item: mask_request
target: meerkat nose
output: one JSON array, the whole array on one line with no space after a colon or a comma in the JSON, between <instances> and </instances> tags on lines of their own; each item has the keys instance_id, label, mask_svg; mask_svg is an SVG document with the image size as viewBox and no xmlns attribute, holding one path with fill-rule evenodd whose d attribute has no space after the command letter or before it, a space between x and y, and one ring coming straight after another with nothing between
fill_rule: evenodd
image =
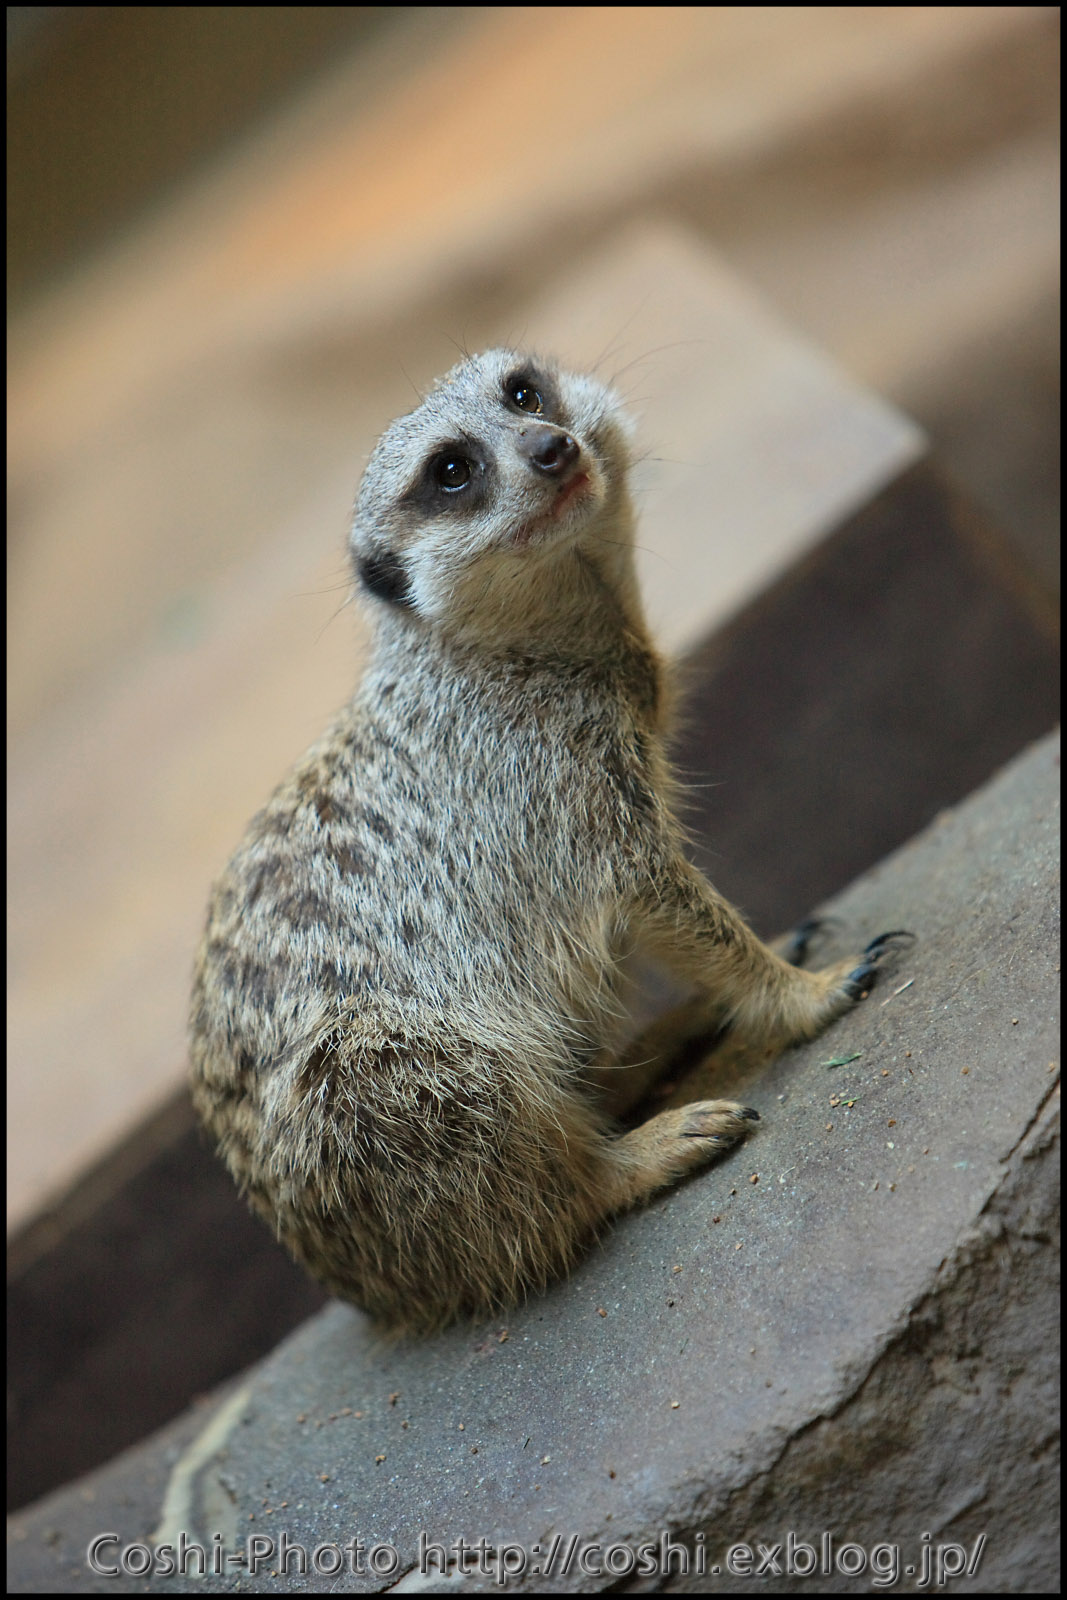
<instances>
[{"instance_id":1,"label":"meerkat nose","mask_svg":"<svg viewBox=\"0 0 1067 1600\"><path fill-rule=\"evenodd\" d=\"M518 442L519 453L528 460L532 468L546 475L556 477L562 476L576 461L580 453L578 444L570 435L555 427L542 424L520 430Z\"/></svg>"}]
</instances>

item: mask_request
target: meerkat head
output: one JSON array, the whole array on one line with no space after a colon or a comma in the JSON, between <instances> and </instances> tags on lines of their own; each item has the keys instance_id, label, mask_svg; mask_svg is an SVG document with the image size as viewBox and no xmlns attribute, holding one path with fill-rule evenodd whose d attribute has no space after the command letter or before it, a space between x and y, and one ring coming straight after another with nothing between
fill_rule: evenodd
<instances>
[{"instance_id":1,"label":"meerkat head","mask_svg":"<svg viewBox=\"0 0 1067 1600\"><path fill-rule=\"evenodd\" d=\"M357 497L351 544L357 575L365 591L388 607L432 621L471 617L472 609L494 614L528 601L535 568L559 560L561 553L591 547L610 521L614 545L625 544L630 518L625 486L630 425L615 394L593 378L565 373L549 362L497 348L461 362L439 381L415 410L391 423L372 453Z\"/></svg>"}]
</instances>

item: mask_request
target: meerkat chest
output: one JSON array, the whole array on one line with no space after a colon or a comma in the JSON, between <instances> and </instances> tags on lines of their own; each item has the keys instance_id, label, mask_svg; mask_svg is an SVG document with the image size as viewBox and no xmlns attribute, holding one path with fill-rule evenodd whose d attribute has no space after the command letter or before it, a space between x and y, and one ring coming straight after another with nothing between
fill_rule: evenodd
<instances>
[{"instance_id":1,"label":"meerkat chest","mask_svg":"<svg viewBox=\"0 0 1067 1600\"><path fill-rule=\"evenodd\" d=\"M546 863L557 851L571 857L585 848L595 852L637 810L654 804L661 741L657 727L658 687L654 661L553 659L547 662L516 654L480 671L435 671L401 688L390 680L377 684L371 704L383 743L404 753L408 770L419 775L418 791L428 816L468 832L472 849L536 852Z\"/></svg>"},{"instance_id":2,"label":"meerkat chest","mask_svg":"<svg viewBox=\"0 0 1067 1600\"><path fill-rule=\"evenodd\" d=\"M626 922L619 895L658 801L655 777L657 734L610 671L510 662L502 672L373 672L355 701L256 819L217 896L213 936L219 950L249 955L270 994L300 990L310 972L346 994L391 991L483 994L512 972L519 991L533 980L541 994L558 993L564 1010L587 1013L615 960Z\"/></svg>"}]
</instances>

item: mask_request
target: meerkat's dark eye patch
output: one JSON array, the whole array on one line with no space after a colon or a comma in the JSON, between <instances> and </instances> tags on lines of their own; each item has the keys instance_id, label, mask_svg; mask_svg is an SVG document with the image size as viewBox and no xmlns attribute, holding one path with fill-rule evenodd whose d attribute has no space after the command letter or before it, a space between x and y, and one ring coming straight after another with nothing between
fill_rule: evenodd
<instances>
[{"instance_id":1,"label":"meerkat's dark eye patch","mask_svg":"<svg viewBox=\"0 0 1067 1600\"><path fill-rule=\"evenodd\" d=\"M413 604L408 573L399 556L394 551L380 550L360 556L357 565L359 578L368 591L383 600L396 605L410 608Z\"/></svg>"},{"instance_id":2,"label":"meerkat's dark eye patch","mask_svg":"<svg viewBox=\"0 0 1067 1600\"><path fill-rule=\"evenodd\" d=\"M466 514L472 503L480 501L486 492L492 476L492 463L482 445L475 439L462 436L439 444L426 456L415 479L401 498L401 503L420 517L433 518L446 513Z\"/></svg>"}]
</instances>

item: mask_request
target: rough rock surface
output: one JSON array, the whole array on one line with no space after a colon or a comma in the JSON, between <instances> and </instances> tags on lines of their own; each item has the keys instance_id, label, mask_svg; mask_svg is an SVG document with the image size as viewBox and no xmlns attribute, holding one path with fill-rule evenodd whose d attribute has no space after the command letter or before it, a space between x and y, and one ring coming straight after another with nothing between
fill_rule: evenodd
<instances>
[{"instance_id":1,"label":"rough rock surface","mask_svg":"<svg viewBox=\"0 0 1067 1600\"><path fill-rule=\"evenodd\" d=\"M794 1535L794 1565L829 1560L819 1591L867 1592L875 1561L914 1584L926 1560L965 1592L1033 1592L1057 1587L1056 1410L1057 1347L1058 738L1046 739L826 907L837 920L825 952L898 926L919 936L866 1002L815 1043L767 1066L724 1054L716 1065L717 1092L743 1091L765 1119L745 1148L615 1227L569 1281L500 1321L419 1344L384 1345L358 1313L333 1305L302 1328L210 1411L175 1425L110 1466L11 1519L10 1585L15 1592L208 1588L355 1590L426 1587L414 1570L420 1532L450 1552L461 1537L526 1570L508 1585L533 1591L800 1588L814 1580L786 1570ZM364 1541L363 1576L309 1571L272 1585L270 1557L252 1579L236 1567L207 1581L93 1577L83 1558L91 1534L113 1530L124 1544L182 1531L232 1552L254 1534L314 1547ZM667 1536L690 1556L688 1576L675 1552L667 1575L627 1568L629 1549ZM491 1561L448 1588L496 1588Z\"/></svg>"}]
</instances>

